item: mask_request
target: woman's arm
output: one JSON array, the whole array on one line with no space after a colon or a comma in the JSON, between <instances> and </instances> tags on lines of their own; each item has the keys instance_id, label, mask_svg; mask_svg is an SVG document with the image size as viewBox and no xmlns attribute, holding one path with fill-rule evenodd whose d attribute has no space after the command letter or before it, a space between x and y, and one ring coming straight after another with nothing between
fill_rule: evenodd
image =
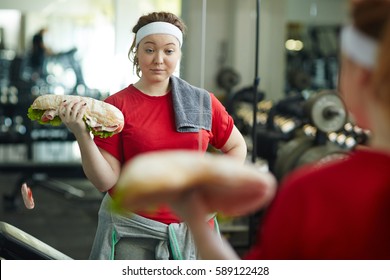
<instances>
[{"instance_id":1,"label":"woman's arm","mask_svg":"<svg viewBox=\"0 0 390 280\"><path fill-rule=\"evenodd\" d=\"M221 149L223 153L236 158L242 162L244 162L246 158L247 154L247 146L245 140L240 132L237 128L238 127L234 126L230 136L225 144Z\"/></svg>"},{"instance_id":2,"label":"woman's arm","mask_svg":"<svg viewBox=\"0 0 390 280\"><path fill-rule=\"evenodd\" d=\"M59 108L59 114L62 121L73 134L74 134L80 149L83 169L87 177L99 191L104 192L108 190L115 185L119 177L121 165L118 160L107 152L97 147L85 125L83 119L86 109L85 103L76 101L68 102L64 101Z\"/></svg>"},{"instance_id":3,"label":"woman's arm","mask_svg":"<svg viewBox=\"0 0 390 280\"><path fill-rule=\"evenodd\" d=\"M103 192L107 191L115 185L119 177L121 166L119 161L113 156L106 151L97 147L89 133L87 135L83 134L76 136L76 139L79 145L84 173L91 182L99 191Z\"/></svg>"},{"instance_id":4,"label":"woman's arm","mask_svg":"<svg viewBox=\"0 0 390 280\"><path fill-rule=\"evenodd\" d=\"M172 207L177 214L185 221L191 231L201 259L208 260L233 259L240 259L229 243L215 231L212 230L206 220L208 213L207 207L203 201L201 195L195 190L191 190L182 196L172 204Z\"/></svg>"},{"instance_id":5,"label":"woman's arm","mask_svg":"<svg viewBox=\"0 0 390 280\"><path fill-rule=\"evenodd\" d=\"M177 214L185 221L191 231L199 253L201 258L210 260L225 259L239 259L239 257L228 242L216 232L211 229L209 225L205 222L209 212L206 205L201 196L196 190L184 194L177 201L173 202L172 207ZM234 157L240 162L244 163L247 153L247 148L246 143L242 135L236 127L235 125L225 145L220 150L225 154Z\"/></svg>"}]
</instances>

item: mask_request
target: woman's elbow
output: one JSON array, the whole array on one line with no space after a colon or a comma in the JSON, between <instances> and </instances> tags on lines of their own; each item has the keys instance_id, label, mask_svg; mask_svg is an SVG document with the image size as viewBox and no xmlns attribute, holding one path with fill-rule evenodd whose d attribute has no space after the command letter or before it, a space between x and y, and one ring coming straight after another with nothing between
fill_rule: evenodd
<instances>
[{"instance_id":1,"label":"woman's elbow","mask_svg":"<svg viewBox=\"0 0 390 280\"><path fill-rule=\"evenodd\" d=\"M229 139L229 140L221 150L224 154L235 157L236 159L242 161L243 163L246 159L247 155L247 147L246 143L244 139L240 134L239 137L235 137L234 141L231 141L234 139Z\"/></svg>"}]
</instances>

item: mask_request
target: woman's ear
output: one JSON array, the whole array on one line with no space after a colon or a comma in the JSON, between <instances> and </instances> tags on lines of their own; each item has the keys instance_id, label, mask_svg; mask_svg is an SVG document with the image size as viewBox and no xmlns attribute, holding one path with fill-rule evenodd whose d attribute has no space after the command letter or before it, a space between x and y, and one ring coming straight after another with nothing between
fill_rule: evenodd
<instances>
[{"instance_id":1,"label":"woman's ear","mask_svg":"<svg viewBox=\"0 0 390 280\"><path fill-rule=\"evenodd\" d=\"M378 97L379 96L374 96L378 93L375 89L374 78L374 72L371 70L364 67L359 67L357 68L356 77L356 82L359 89L360 87L361 96L364 100L364 95L366 95L366 97L371 99L372 98L377 99Z\"/></svg>"},{"instance_id":2,"label":"woman's ear","mask_svg":"<svg viewBox=\"0 0 390 280\"><path fill-rule=\"evenodd\" d=\"M373 71L364 67L357 67L356 72L356 81L361 88L364 89L367 87L372 87L373 85Z\"/></svg>"}]
</instances>

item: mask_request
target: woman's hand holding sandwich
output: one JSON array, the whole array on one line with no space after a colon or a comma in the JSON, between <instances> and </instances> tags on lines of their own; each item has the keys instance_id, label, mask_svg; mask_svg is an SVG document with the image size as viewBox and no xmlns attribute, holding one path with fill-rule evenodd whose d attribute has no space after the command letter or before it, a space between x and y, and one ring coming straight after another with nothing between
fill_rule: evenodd
<instances>
[{"instance_id":1,"label":"woman's hand holding sandwich","mask_svg":"<svg viewBox=\"0 0 390 280\"><path fill-rule=\"evenodd\" d=\"M86 133L85 134L89 133L89 132L85 125L83 118L86 112L87 107L87 103L82 100L73 100L69 101L65 100L60 104L59 111L59 116L68 129L74 134L77 139L80 134Z\"/></svg>"}]
</instances>

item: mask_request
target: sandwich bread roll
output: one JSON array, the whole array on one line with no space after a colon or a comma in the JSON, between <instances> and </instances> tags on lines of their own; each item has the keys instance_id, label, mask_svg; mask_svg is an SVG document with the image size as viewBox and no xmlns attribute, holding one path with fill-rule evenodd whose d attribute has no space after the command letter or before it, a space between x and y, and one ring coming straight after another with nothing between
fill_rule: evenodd
<instances>
[{"instance_id":1,"label":"sandwich bread roll","mask_svg":"<svg viewBox=\"0 0 390 280\"><path fill-rule=\"evenodd\" d=\"M146 153L136 157L124 166L112 196L113 202L113 209L119 212L149 211L161 204L168 204L181 196L185 192L191 190L198 191L208 206L210 213L219 212L229 216L239 216L251 213L267 205L273 197L276 189L276 181L271 174L259 171L254 165L243 164L231 157L219 154L203 154L196 151L181 150L161 151Z\"/></svg>"},{"instance_id":2,"label":"sandwich bread roll","mask_svg":"<svg viewBox=\"0 0 390 280\"><path fill-rule=\"evenodd\" d=\"M46 95L43 95L36 98L28 110L28 115L30 119L35 120L42 124L60 125L62 120L58 117L60 104L65 100L70 101L76 99L77 101L81 100L86 103L87 108L85 113L84 120L89 130L95 135L101 137L108 137L120 132L123 128L124 122L124 117L121 111L111 104L92 98L73 95L59 95L50 94Z\"/></svg>"}]
</instances>

